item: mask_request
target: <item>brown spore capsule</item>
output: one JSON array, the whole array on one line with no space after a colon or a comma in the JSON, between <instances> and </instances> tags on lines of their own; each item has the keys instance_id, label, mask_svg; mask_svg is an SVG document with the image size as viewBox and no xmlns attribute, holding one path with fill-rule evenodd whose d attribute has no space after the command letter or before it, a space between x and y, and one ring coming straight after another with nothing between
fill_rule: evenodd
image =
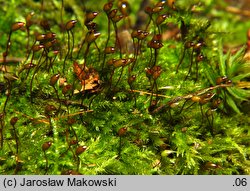
<instances>
[{"instance_id":1,"label":"brown spore capsule","mask_svg":"<svg viewBox=\"0 0 250 191\"><path fill-rule=\"evenodd\" d=\"M115 47L106 47L104 51L106 55L107 54L111 54L115 52Z\"/></svg>"},{"instance_id":2,"label":"brown spore capsule","mask_svg":"<svg viewBox=\"0 0 250 191\"><path fill-rule=\"evenodd\" d=\"M136 80L136 76L134 75L130 76L128 79L128 83L131 84Z\"/></svg>"},{"instance_id":3,"label":"brown spore capsule","mask_svg":"<svg viewBox=\"0 0 250 191\"><path fill-rule=\"evenodd\" d=\"M28 14L25 19L26 21L26 27L29 28L33 23L33 21L31 19L34 15L36 13L32 12Z\"/></svg>"},{"instance_id":4,"label":"brown spore capsule","mask_svg":"<svg viewBox=\"0 0 250 191\"><path fill-rule=\"evenodd\" d=\"M116 16L116 15L118 11L118 9L113 9L113 10L109 12L108 17L110 19L111 19Z\"/></svg>"},{"instance_id":5,"label":"brown spore capsule","mask_svg":"<svg viewBox=\"0 0 250 191\"><path fill-rule=\"evenodd\" d=\"M44 143L43 142L42 149L44 152L50 148L52 144L52 143L53 142L49 141Z\"/></svg>"},{"instance_id":6,"label":"brown spore capsule","mask_svg":"<svg viewBox=\"0 0 250 191\"><path fill-rule=\"evenodd\" d=\"M151 75L153 75L153 79L157 79L160 75L162 71L161 67L159 66L155 66L151 69L153 70L153 74Z\"/></svg>"},{"instance_id":7,"label":"brown spore capsule","mask_svg":"<svg viewBox=\"0 0 250 191\"><path fill-rule=\"evenodd\" d=\"M157 7L163 7L167 2L164 0L163 0L159 2L154 6Z\"/></svg>"},{"instance_id":8,"label":"brown spore capsule","mask_svg":"<svg viewBox=\"0 0 250 191\"><path fill-rule=\"evenodd\" d=\"M128 16L130 14L131 10L130 3L129 5L128 1L124 0L122 0L118 2L118 8L120 11L124 16Z\"/></svg>"},{"instance_id":9,"label":"brown spore capsule","mask_svg":"<svg viewBox=\"0 0 250 191\"><path fill-rule=\"evenodd\" d=\"M45 34L39 34L37 35L36 36L36 41L41 41L45 40L46 36Z\"/></svg>"},{"instance_id":10,"label":"brown spore capsule","mask_svg":"<svg viewBox=\"0 0 250 191\"><path fill-rule=\"evenodd\" d=\"M118 59L120 60L117 60L112 64L116 67L125 66L127 63L127 59Z\"/></svg>"},{"instance_id":11,"label":"brown spore capsule","mask_svg":"<svg viewBox=\"0 0 250 191\"><path fill-rule=\"evenodd\" d=\"M159 15L156 20L156 24L159 25L163 23L166 19L168 16L167 14L162 14L164 15Z\"/></svg>"},{"instance_id":12,"label":"brown spore capsule","mask_svg":"<svg viewBox=\"0 0 250 191\"><path fill-rule=\"evenodd\" d=\"M133 30L131 34L132 39L133 38L137 38L138 37L141 32L142 34L142 30L138 29L137 30Z\"/></svg>"},{"instance_id":13,"label":"brown spore capsule","mask_svg":"<svg viewBox=\"0 0 250 191\"><path fill-rule=\"evenodd\" d=\"M124 18L124 16L122 15L117 15L113 17L112 16L111 20L116 23L120 21L120 20Z\"/></svg>"},{"instance_id":14,"label":"brown spore capsule","mask_svg":"<svg viewBox=\"0 0 250 191\"><path fill-rule=\"evenodd\" d=\"M29 63L24 65L24 69L29 69L35 67L36 65L32 63Z\"/></svg>"},{"instance_id":15,"label":"brown spore capsule","mask_svg":"<svg viewBox=\"0 0 250 191\"><path fill-rule=\"evenodd\" d=\"M127 128L125 127L121 128L118 130L118 136L120 136L120 137L125 135L127 131Z\"/></svg>"},{"instance_id":16,"label":"brown spore capsule","mask_svg":"<svg viewBox=\"0 0 250 191\"><path fill-rule=\"evenodd\" d=\"M50 79L50 85L53 86L55 85L58 80L60 76L60 74L54 74Z\"/></svg>"},{"instance_id":17,"label":"brown spore capsule","mask_svg":"<svg viewBox=\"0 0 250 191\"><path fill-rule=\"evenodd\" d=\"M78 143L77 140L73 139L69 141L71 142L68 144L72 145L76 145Z\"/></svg>"},{"instance_id":18,"label":"brown spore capsule","mask_svg":"<svg viewBox=\"0 0 250 191\"><path fill-rule=\"evenodd\" d=\"M199 54L196 59L198 63L199 62L200 62L204 60L204 55L200 54Z\"/></svg>"},{"instance_id":19,"label":"brown spore capsule","mask_svg":"<svg viewBox=\"0 0 250 191\"><path fill-rule=\"evenodd\" d=\"M13 32L22 28L25 24L24 22L17 22L13 24L12 23L11 30Z\"/></svg>"},{"instance_id":20,"label":"brown spore capsule","mask_svg":"<svg viewBox=\"0 0 250 191\"><path fill-rule=\"evenodd\" d=\"M88 32L88 36L87 34L85 41L86 40L87 43L89 43L93 42L99 37L101 33L92 31L89 33Z\"/></svg>"},{"instance_id":21,"label":"brown spore capsule","mask_svg":"<svg viewBox=\"0 0 250 191\"><path fill-rule=\"evenodd\" d=\"M113 3L112 2L108 2L110 3L106 3L103 7L103 10L107 13L110 11L113 6Z\"/></svg>"},{"instance_id":22,"label":"brown spore capsule","mask_svg":"<svg viewBox=\"0 0 250 191\"><path fill-rule=\"evenodd\" d=\"M163 45L160 41L156 40L152 40L148 42L147 45L149 48L158 49L162 48L163 46Z\"/></svg>"},{"instance_id":23,"label":"brown spore capsule","mask_svg":"<svg viewBox=\"0 0 250 191\"><path fill-rule=\"evenodd\" d=\"M10 124L13 126L16 124L19 119L18 117L12 117L10 121Z\"/></svg>"},{"instance_id":24,"label":"brown spore capsule","mask_svg":"<svg viewBox=\"0 0 250 191\"><path fill-rule=\"evenodd\" d=\"M225 84L226 81L228 81L228 77L226 76L221 76L223 77L219 77L216 79L216 83L217 85L224 84Z\"/></svg>"},{"instance_id":25,"label":"brown spore capsule","mask_svg":"<svg viewBox=\"0 0 250 191\"><path fill-rule=\"evenodd\" d=\"M56 111L56 107L53 105L48 104L48 105L45 106L45 114L47 114L47 115L54 111Z\"/></svg>"},{"instance_id":26,"label":"brown spore capsule","mask_svg":"<svg viewBox=\"0 0 250 191\"><path fill-rule=\"evenodd\" d=\"M87 13L85 17L86 17L85 21L86 23L92 21L98 14L98 12L89 12L91 13Z\"/></svg>"},{"instance_id":27,"label":"brown spore capsule","mask_svg":"<svg viewBox=\"0 0 250 191\"><path fill-rule=\"evenodd\" d=\"M45 34L45 39L47 40L51 40L55 38L56 36L56 34L52 32L49 32Z\"/></svg>"},{"instance_id":28,"label":"brown spore capsule","mask_svg":"<svg viewBox=\"0 0 250 191\"><path fill-rule=\"evenodd\" d=\"M64 86L62 90L62 92L64 95L68 93L68 91L69 93L72 88L72 85L70 84L68 84Z\"/></svg>"},{"instance_id":29,"label":"brown spore capsule","mask_svg":"<svg viewBox=\"0 0 250 191\"><path fill-rule=\"evenodd\" d=\"M74 28L76 23L78 22L75 20L71 20L67 22L65 26L65 29L68 31Z\"/></svg>"},{"instance_id":30,"label":"brown spore capsule","mask_svg":"<svg viewBox=\"0 0 250 191\"><path fill-rule=\"evenodd\" d=\"M152 9L152 13L158 13L163 10L163 7L161 6L157 7L155 7Z\"/></svg>"},{"instance_id":31,"label":"brown spore capsule","mask_svg":"<svg viewBox=\"0 0 250 191\"><path fill-rule=\"evenodd\" d=\"M93 22L94 21L89 21L91 22L85 23L85 25L88 29L89 30L93 30L94 32L97 28L97 23Z\"/></svg>"},{"instance_id":32,"label":"brown spore capsule","mask_svg":"<svg viewBox=\"0 0 250 191\"><path fill-rule=\"evenodd\" d=\"M149 34L147 31L141 31L137 37L139 40L142 40L146 38Z\"/></svg>"},{"instance_id":33,"label":"brown spore capsule","mask_svg":"<svg viewBox=\"0 0 250 191\"><path fill-rule=\"evenodd\" d=\"M32 51L35 52L36 52L42 49L43 47L44 49L44 45L33 45L32 47Z\"/></svg>"},{"instance_id":34,"label":"brown spore capsule","mask_svg":"<svg viewBox=\"0 0 250 191\"><path fill-rule=\"evenodd\" d=\"M74 125L72 124L76 123L76 119L72 118L69 118L67 121L68 126L69 125Z\"/></svg>"},{"instance_id":35,"label":"brown spore capsule","mask_svg":"<svg viewBox=\"0 0 250 191\"><path fill-rule=\"evenodd\" d=\"M50 25L48 21L49 20L44 19L43 18L40 22L41 27L43 27L43 29L49 31L50 29Z\"/></svg>"},{"instance_id":36,"label":"brown spore capsule","mask_svg":"<svg viewBox=\"0 0 250 191\"><path fill-rule=\"evenodd\" d=\"M144 11L145 11L145 13L149 14L147 15L152 15L153 13L153 8L152 8L148 6L147 6Z\"/></svg>"},{"instance_id":37,"label":"brown spore capsule","mask_svg":"<svg viewBox=\"0 0 250 191\"><path fill-rule=\"evenodd\" d=\"M116 61L116 59L111 59L107 61L108 66L109 65L113 65Z\"/></svg>"},{"instance_id":38,"label":"brown spore capsule","mask_svg":"<svg viewBox=\"0 0 250 191\"><path fill-rule=\"evenodd\" d=\"M87 146L79 146L79 148L78 146L75 152L77 156L78 155L79 155L83 153L87 148Z\"/></svg>"}]
</instances>

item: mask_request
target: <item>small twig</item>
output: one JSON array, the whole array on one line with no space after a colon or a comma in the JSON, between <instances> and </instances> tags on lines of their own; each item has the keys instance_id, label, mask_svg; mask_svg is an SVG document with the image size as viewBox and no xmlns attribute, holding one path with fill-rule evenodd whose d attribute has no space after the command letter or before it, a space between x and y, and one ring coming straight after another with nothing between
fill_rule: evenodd
<instances>
[{"instance_id":1,"label":"small twig","mask_svg":"<svg viewBox=\"0 0 250 191\"><path fill-rule=\"evenodd\" d=\"M242 16L245 16L250 17L250 11L248 10L243 10L236 7L231 6L227 6L226 9L226 11L234 14L238 14Z\"/></svg>"},{"instance_id":2,"label":"small twig","mask_svg":"<svg viewBox=\"0 0 250 191\"><path fill-rule=\"evenodd\" d=\"M35 121L39 123L41 123L50 124L49 120L43 119L39 119L33 118L23 113L17 111L13 111L17 114L19 114L33 121ZM93 110L89 110L85 111L81 111L74 113L58 117L59 118L53 118L53 120L60 120L60 119L69 117L82 114L85 113L93 112Z\"/></svg>"},{"instance_id":3,"label":"small twig","mask_svg":"<svg viewBox=\"0 0 250 191\"><path fill-rule=\"evenodd\" d=\"M4 64L9 63L18 63L24 60L24 58L18 58L15 57L11 58L6 58L5 63L3 58L0 58L0 64L6 63Z\"/></svg>"},{"instance_id":4,"label":"small twig","mask_svg":"<svg viewBox=\"0 0 250 191\"><path fill-rule=\"evenodd\" d=\"M171 96L162 95L160 94L156 94L152 93L139 90L130 90L130 92L139 93L142 95L151 95L161 97L167 98L171 98Z\"/></svg>"}]
</instances>

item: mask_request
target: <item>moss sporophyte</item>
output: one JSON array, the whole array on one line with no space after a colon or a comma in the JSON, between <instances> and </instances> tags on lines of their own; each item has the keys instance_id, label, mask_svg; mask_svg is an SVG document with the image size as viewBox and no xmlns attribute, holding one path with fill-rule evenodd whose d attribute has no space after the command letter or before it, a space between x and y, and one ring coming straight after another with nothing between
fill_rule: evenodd
<instances>
[{"instance_id":1,"label":"moss sporophyte","mask_svg":"<svg viewBox=\"0 0 250 191\"><path fill-rule=\"evenodd\" d=\"M250 92L249 31L250 21L243 18L240 11L228 14L228 2L202 1L169 0L165 1L149 0L138 1L132 0L97 1L99 3L71 1L32 1L28 3L18 0L4 3L0 8L0 33L1 37L0 50L2 54L0 72L0 174L7 174L182 174L250 174L249 150L250 134L249 104ZM81 185L82 181L73 179L69 184ZM232 33L236 36L233 40Z\"/></svg>"}]
</instances>

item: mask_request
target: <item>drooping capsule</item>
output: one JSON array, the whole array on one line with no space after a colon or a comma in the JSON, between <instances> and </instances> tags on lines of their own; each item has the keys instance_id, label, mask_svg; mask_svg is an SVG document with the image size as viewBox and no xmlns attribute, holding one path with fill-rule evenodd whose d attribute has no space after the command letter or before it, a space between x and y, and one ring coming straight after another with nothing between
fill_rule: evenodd
<instances>
[{"instance_id":1,"label":"drooping capsule","mask_svg":"<svg viewBox=\"0 0 250 191\"><path fill-rule=\"evenodd\" d=\"M67 22L65 26L65 29L68 31L74 28L76 23L78 22L75 20L71 20Z\"/></svg>"},{"instance_id":2,"label":"drooping capsule","mask_svg":"<svg viewBox=\"0 0 250 191\"><path fill-rule=\"evenodd\" d=\"M107 54L111 54L115 52L115 47L106 47L104 51L106 55Z\"/></svg>"},{"instance_id":3,"label":"drooping capsule","mask_svg":"<svg viewBox=\"0 0 250 191\"><path fill-rule=\"evenodd\" d=\"M45 106L45 113L46 115L50 115L52 113L57 110L55 106L53 105L48 104L48 105Z\"/></svg>"},{"instance_id":4,"label":"drooping capsule","mask_svg":"<svg viewBox=\"0 0 250 191\"><path fill-rule=\"evenodd\" d=\"M153 73L152 69L148 67L149 68L145 68L146 75L147 77L151 77Z\"/></svg>"},{"instance_id":5,"label":"drooping capsule","mask_svg":"<svg viewBox=\"0 0 250 191\"><path fill-rule=\"evenodd\" d=\"M32 51L35 52L36 52L42 49L43 47L44 49L44 45L33 45L32 47Z\"/></svg>"},{"instance_id":6,"label":"drooping capsule","mask_svg":"<svg viewBox=\"0 0 250 191\"><path fill-rule=\"evenodd\" d=\"M43 19L40 21L40 25L44 30L49 31L50 29L50 25L48 21L49 20Z\"/></svg>"},{"instance_id":7,"label":"drooping capsule","mask_svg":"<svg viewBox=\"0 0 250 191\"><path fill-rule=\"evenodd\" d=\"M127 63L127 59L117 59L119 60L115 60L113 64L115 67L125 66Z\"/></svg>"},{"instance_id":8,"label":"drooping capsule","mask_svg":"<svg viewBox=\"0 0 250 191\"><path fill-rule=\"evenodd\" d=\"M54 39L50 41L49 41L45 43L44 42L44 47L47 49L51 48L57 41L58 40Z\"/></svg>"},{"instance_id":9,"label":"drooping capsule","mask_svg":"<svg viewBox=\"0 0 250 191\"><path fill-rule=\"evenodd\" d=\"M76 145L78 143L77 140L73 139L71 140L70 140L69 144L72 145Z\"/></svg>"},{"instance_id":10,"label":"drooping capsule","mask_svg":"<svg viewBox=\"0 0 250 191\"><path fill-rule=\"evenodd\" d=\"M60 74L54 74L50 79L50 85L53 86L55 85L58 80L60 76Z\"/></svg>"},{"instance_id":11,"label":"drooping capsule","mask_svg":"<svg viewBox=\"0 0 250 191\"><path fill-rule=\"evenodd\" d=\"M26 22L26 27L29 28L33 23L34 22L30 19L34 16L34 12L29 13L25 18Z\"/></svg>"},{"instance_id":12,"label":"drooping capsule","mask_svg":"<svg viewBox=\"0 0 250 191\"><path fill-rule=\"evenodd\" d=\"M56 50L52 50L48 52L47 56L50 58L51 58L59 54L60 51Z\"/></svg>"},{"instance_id":13,"label":"drooping capsule","mask_svg":"<svg viewBox=\"0 0 250 191\"><path fill-rule=\"evenodd\" d=\"M90 12L86 14L85 19L85 23L87 23L93 20L94 18L95 20L95 18L98 14L98 12Z\"/></svg>"},{"instance_id":14,"label":"drooping capsule","mask_svg":"<svg viewBox=\"0 0 250 191\"><path fill-rule=\"evenodd\" d=\"M128 83L131 84L136 80L136 76L134 75L130 76L128 79Z\"/></svg>"},{"instance_id":15,"label":"drooping capsule","mask_svg":"<svg viewBox=\"0 0 250 191\"><path fill-rule=\"evenodd\" d=\"M140 40L142 40L146 38L149 34L147 31L141 31L138 36L137 38Z\"/></svg>"},{"instance_id":16,"label":"drooping capsule","mask_svg":"<svg viewBox=\"0 0 250 191\"><path fill-rule=\"evenodd\" d=\"M101 33L100 32L90 31L87 35L85 40L87 40L85 41L89 44L93 42L99 37Z\"/></svg>"},{"instance_id":17,"label":"drooping capsule","mask_svg":"<svg viewBox=\"0 0 250 191\"><path fill-rule=\"evenodd\" d=\"M120 21L120 20L124 18L124 16L122 15L117 15L113 17L112 16L111 20L116 23Z\"/></svg>"},{"instance_id":18,"label":"drooping capsule","mask_svg":"<svg viewBox=\"0 0 250 191\"><path fill-rule=\"evenodd\" d=\"M151 16L153 13L153 8L152 8L148 6L144 9L145 13L146 13Z\"/></svg>"},{"instance_id":19,"label":"drooping capsule","mask_svg":"<svg viewBox=\"0 0 250 191\"><path fill-rule=\"evenodd\" d=\"M156 4L155 7L162 7L167 3L166 0L162 0Z\"/></svg>"},{"instance_id":20,"label":"drooping capsule","mask_svg":"<svg viewBox=\"0 0 250 191\"><path fill-rule=\"evenodd\" d=\"M225 82L229 80L227 76L221 76L223 77L218 77L216 80L216 84L218 85L223 84L227 83Z\"/></svg>"},{"instance_id":21,"label":"drooping capsule","mask_svg":"<svg viewBox=\"0 0 250 191\"><path fill-rule=\"evenodd\" d=\"M51 40L55 39L56 35L56 34L52 32L49 32L45 34L45 39L47 40Z\"/></svg>"},{"instance_id":22,"label":"drooping capsule","mask_svg":"<svg viewBox=\"0 0 250 191\"><path fill-rule=\"evenodd\" d=\"M163 45L160 41L156 40L152 40L148 42L147 45L149 48L158 49L162 48L163 46Z\"/></svg>"},{"instance_id":23,"label":"drooping capsule","mask_svg":"<svg viewBox=\"0 0 250 191\"><path fill-rule=\"evenodd\" d=\"M189 48L194 47L195 44L193 43L195 42L189 41L187 42L186 42L184 46L186 47L184 48Z\"/></svg>"},{"instance_id":24,"label":"drooping capsule","mask_svg":"<svg viewBox=\"0 0 250 191\"><path fill-rule=\"evenodd\" d=\"M143 30L137 29L135 30L133 30L131 34L132 39L133 38L137 38L142 31Z\"/></svg>"},{"instance_id":25,"label":"drooping capsule","mask_svg":"<svg viewBox=\"0 0 250 191\"><path fill-rule=\"evenodd\" d=\"M197 50L201 49L202 46L204 46L204 42L202 41L195 43L193 47L196 51Z\"/></svg>"},{"instance_id":26,"label":"drooping capsule","mask_svg":"<svg viewBox=\"0 0 250 191\"><path fill-rule=\"evenodd\" d=\"M68 125L74 125L72 124L76 123L76 119L75 119L71 117L71 118L68 119L67 122Z\"/></svg>"},{"instance_id":27,"label":"drooping capsule","mask_svg":"<svg viewBox=\"0 0 250 191\"><path fill-rule=\"evenodd\" d=\"M152 68L153 74L152 75L154 80L155 80L159 77L162 72L162 70L160 66L155 66Z\"/></svg>"},{"instance_id":28,"label":"drooping capsule","mask_svg":"<svg viewBox=\"0 0 250 191\"><path fill-rule=\"evenodd\" d=\"M13 24L12 23L11 30L13 32L22 28L25 24L24 22L17 22Z\"/></svg>"},{"instance_id":29,"label":"drooping capsule","mask_svg":"<svg viewBox=\"0 0 250 191\"><path fill-rule=\"evenodd\" d=\"M152 13L158 13L163 10L164 7L160 6L156 6L158 7L154 7L152 10Z\"/></svg>"},{"instance_id":30,"label":"drooping capsule","mask_svg":"<svg viewBox=\"0 0 250 191\"><path fill-rule=\"evenodd\" d=\"M13 126L16 124L19 119L18 117L12 117L10 121L10 124Z\"/></svg>"},{"instance_id":31,"label":"drooping capsule","mask_svg":"<svg viewBox=\"0 0 250 191\"><path fill-rule=\"evenodd\" d=\"M77 156L78 155L79 155L83 153L87 148L87 146L79 146L79 148L78 146L75 152Z\"/></svg>"},{"instance_id":32,"label":"drooping capsule","mask_svg":"<svg viewBox=\"0 0 250 191\"><path fill-rule=\"evenodd\" d=\"M118 11L118 9L114 9L108 13L108 18L111 19L115 17Z\"/></svg>"},{"instance_id":33,"label":"drooping capsule","mask_svg":"<svg viewBox=\"0 0 250 191\"><path fill-rule=\"evenodd\" d=\"M200 100L199 103L201 104L205 104L209 102L215 95L215 93L209 92L206 93L200 96Z\"/></svg>"},{"instance_id":34,"label":"drooping capsule","mask_svg":"<svg viewBox=\"0 0 250 191\"><path fill-rule=\"evenodd\" d=\"M27 63L29 64L26 64L22 67L25 69L30 69L36 66L36 65L32 63Z\"/></svg>"},{"instance_id":35,"label":"drooping capsule","mask_svg":"<svg viewBox=\"0 0 250 191\"><path fill-rule=\"evenodd\" d=\"M221 168L220 165L210 162L207 162L204 166L204 167L206 170L211 169L216 169Z\"/></svg>"},{"instance_id":36,"label":"drooping capsule","mask_svg":"<svg viewBox=\"0 0 250 191\"><path fill-rule=\"evenodd\" d=\"M36 41L41 41L45 40L46 36L45 34L39 34L37 35L36 36Z\"/></svg>"},{"instance_id":37,"label":"drooping capsule","mask_svg":"<svg viewBox=\"0 0 250 191\"><path fill-rule=\"evenodd\" d=\"M163 15L159 15L156 20L156 23L158 26L164 22L168 16L167 14L161 14Z\"/></svg>"},{"instance_id":38,"label":"drooping capsule","mask_svg":"<svg viewBox=\"0 0 250 191\"><path fill-rule=\"evenodd\" d=\"M62 92L64 95L68 93L72 90L72 85L70 84L68 84L64 86L62 90Z\"/></svg>"},{"instance_id":39,"label":"drooping capsule","mask_svg":"<svg viewBox=\"0 0 250 191\"><path fill-rule=\"evenodd\" d=\"M127 128L125 127L123 127L119 129L118 132L118 136L120 137L125 135L127 131Z\"/></svg>"},{"instance_id":40,"label":"drooping capsule","mask_svg":"<svg viewBox=\"0 0 250 191\"><path fill-rule=\"evenodd\" d=\"M107 61L108 66L109 65L113 65L116 61L116 59L111 59Z\"/></svg>"},{"instance_id":41,"label":"drooping capsule","mask_svg":"<svg viewBox=\"0 0 250 191\"><path fill-rule=\"evenodd\" d=\"M87 23L85 23L85 25L90 32L91 30L94 31L97 29L97 23L96 23L92 21L91 21Z\"/></svg>"},{"instance_id":42,"label":"drooping capsule","mask_svg":"<svg viewBox=\"0 0 250 191\"><path fill-rule=\"evenodd\" d=\"M130 14L131 10L130 3L129 5L128 1L124 0L120 0L118 3L118 8L120 11L124 16L128 16Z\"/></svg>"},{"instance_id":43,"label":"drooping capsule","mask_svg":"<svg viewBox=\"0 0 250 191\"><path fill-rule=\"evenodd\" d=\"M104 4L103 9L106 13L110 13L109 12L112 8L113 7L113 3L111 2L107 2L109 3Z\"/></svg>"},{"instance_id":44,"label":"drooping capsule","mask_svg":"<svg viewBox=\"0 0 250 191\"><path fill-rule=\"evenodd\" d=\"M167 0L167 3L170 8L175 9L175 1L177 0Z\"/></svg>"},{"instance_id":45,"label":"drooping capsule","mask_svg":"<svg viewBox=\"0 0 250 191\"><path fill-rule=\"evenodd\" d=\"M52 143L53 142L49 141L44 143L43 142L42 149L44 152L50 148L52 144Z\"/></svg>"},{"instance_id":46,"label":"drooping capsule","mask_svg":"<svg viewBox=\"0 0 250 191\"><path fill-rule=\"evenodd\" d=\"M200 54L196 57L196 61L199 62L203 61L204 59L204 55Z\"/></svg>"}]
</instances>

